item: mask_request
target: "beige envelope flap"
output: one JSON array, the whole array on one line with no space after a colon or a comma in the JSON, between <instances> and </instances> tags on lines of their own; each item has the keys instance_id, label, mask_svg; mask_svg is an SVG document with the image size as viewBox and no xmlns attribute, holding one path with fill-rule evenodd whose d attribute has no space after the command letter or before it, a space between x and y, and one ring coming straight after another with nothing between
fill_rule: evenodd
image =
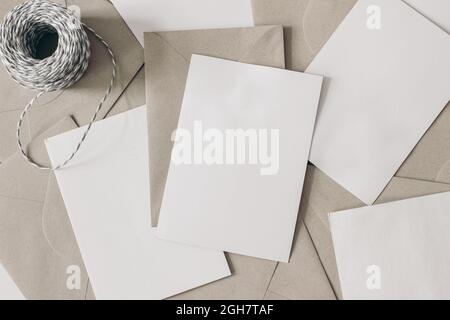
<instances>
[{"instance_id":1,"label":"beige envelope flap","mask_svg":"<svg viewBox=\"0 0 450 320\"><path fill-rule=\"evenodd\" d=\"M69 257L77 255L78 260L82 260L79 254L79 249L71 223L66 210L65 205L56 180L56 177L52 174L50 177L47 189L47 192L44 204L42 216L42 228L48 242L54 251L61 257Z\"/></svg>"},{"instance_id":2,"label":"beige envelope flap","mask_svg":"<svg viewBox=\"0 0 450 320\"><path fill-rule=\"evenodd\" d=\"M311 62L315 56L356 2L356 0L252 0L254 20L256 25L281 24L285 29L286 67L291 70L304 71Z\"/></svg>"},{"instance_id":3,"label":"beige envelope flap","mask_svg":"<svg viewBox=\"0 0 450 320\"><path fill-rule=\"evenodd\" d=\"M320 50L328 40L356 3L358 0L337 0L333 1L325 0L316 0L314 1L309 1L304 13L303 23L305 40L311 52L314 56L317 55Z\"/></svg>"},{"instance_id":4,"label":"beige envelope flap","mask_svg":"<svg viewBox=\"0 0 450 320\"><path fill-rule=\"evenodd\" d=\"M7 181L6 185L12 189L8 192L4 187L5 183L1 184L2 189L0 193L0 260L21 290L28 299L85 299L88 278L75 240L68 221L68 217L56 217L44 219L43 212L45 193L50 174L49 172L36 169L27 163L18 153L8 159L0 169L0 175L2 182ZM33 158L42 163L48 162L43 141L46 137L52 136L76 127L72 119L66 118L53 127L33 142L28 148ZM64 233L64 237L51 240L47 235L53 235L59 227L59 232ZM79 284L75 278L70 278L68 272L73 273L75 277L79 274ZM57 240L64 241L64 247L56 247L60 250L55 249L55 244L61 245ZM49 194L47 201L54 199L55 195ZM67 281L76 287L67 286Z\"/></svg>"},{"instance_id":5,"label":"beige envelope flap","mask_svg":"<svg viewBox=\"0 0 450 320\"><path fill-rule=\"evenodd\" d=\"M39 170L29 164L18 150L16 153L3 162L0 168L0 195L14 198L44 202L49 175L49 171L43 170ZM28 154L37 162L44 165L50 165L44 143L44 138L49 137L76 127L76 125L71 117L67 117L58 122L46 132L35 139L26 147Z\"/></svg>"},{"instance_id":6,"label":"beige envelope flap","mask_svg":"<svg viewBox=\"0 0 450 320\"><path fill-rule=\"evenodd\" d=\"M16 135L17 123L22 110L14 110L10 111L0 112L0 165L10 156L15 153L18 149ZM23 144L28 144L30 138L27 121L23 126L21 131L22 141Z\"/></svg>"},{"instance_id":7,"label":"beige envelope flap","mask_svg":"<svg viewBox=\"0 0 450 320\"><path fill-rule=\"evenodd\" d=\"M293 300L335 300L336 296L326 274L308 231L303 221L300 219L297 225L296 232L291 255L290 263L280 263L275 272L269 288L271 292L286 298Z\"/></svg>"},{"instance_id":8,"label":"beige envelope flap","mask_svg":"<svg viewBox=\"0 0 450 320\"><path fill-rule=\"evenodd\" d=\"M415 148L399 170L396 175L402 177L433 181L444 183L450 183L450 103L446 107Z\"/></svg>"},{"instance_id":9,"label":"beige envelope flap","mask_svg":"<svg viewBox=\"0 0 450 320\"><path fill-rule=\"evenodd\" d=\"M328 214L332 212L354 208L362 207L364 204L315 167L309 166L303 194L300 216L304 218L307 228L310 233L323 265L332 284L337 294L341 297L339 281L332 240L328 222ZM402 178L393 178L376 203L383 203L448 191L450 190L450 185Z\"/></svg>"},{"instance_id":10,"label":"beige envelope flap","mask_svg":"<svg viewBox=\"0 0 450 320\"><path fill-rule=\"evenodd\" d=\"M123 93L111 109L107 114L106 117L108 117L122 113L144 105L146 104L145 87L145 71L143 66L130 83Z\"/></svg>"},{"instance_id":11,"label":"beige envelope flap","mask_svg":"<svg viewBox=\"0 0 450 320\"><path fill-rule=\"evenodd\" d=\"M289 299L273 292L269 290L268 290L264 298L264 300L268 300L275 301L280 300L278 301L288 300L290 300Z\"/></svg>"},{"instance_id":12,"label":"beige envelope flap","mask_svg":"<svg viewBox=\"0 0 450 320\"><path fill-rule=\"evenodd\" d=\"M228 29L150 33L145 33L145 70L147 102L148 108L151 194L152 214L152 225L156 227L169 165L172 147L171 135L176 130L182 103L191 54L201 54L231 60L283 68L284 64L283 36L281 26L266 26L264 27Z\"/></svg>"}]
</instances>

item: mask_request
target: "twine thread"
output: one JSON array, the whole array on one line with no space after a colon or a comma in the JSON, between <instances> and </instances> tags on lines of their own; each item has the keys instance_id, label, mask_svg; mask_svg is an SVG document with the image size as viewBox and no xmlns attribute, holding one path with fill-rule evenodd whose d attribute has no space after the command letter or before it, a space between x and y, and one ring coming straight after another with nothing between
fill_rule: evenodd
<instances>
[{"instance_id":1,"label":"twine thread","mask_svg":"<svg viewBox=\"0 0 450 320\"><path fill-rule=\"evenodd\" d=\"M10 76L19 84L24 87L38 92L26 106L20 116L17 126L16 136L19 149L24 158L33 166L42 170L57 170L67 165L76 155L85 141L105 102L112 90L116 77L116 62L114 54L108 43L90 27L81 22L79 18L70 10L63 6L46 0L28 0L12 9L5 17L0 26L0 58ZM92 33L108 51L112 61L112 76L109 86L100 102L75 149L63 163L52 167L39 164L30 157L25 150L21 141L21 128L25 117L32 106L44 93L63 90L71 86L81 79L88 67L90 55L90 45L86 30ZM58 46L51 56L42 59L37 56L37 46L44 36L54 33L58 34Z\"/></svg>"}]
</instances>

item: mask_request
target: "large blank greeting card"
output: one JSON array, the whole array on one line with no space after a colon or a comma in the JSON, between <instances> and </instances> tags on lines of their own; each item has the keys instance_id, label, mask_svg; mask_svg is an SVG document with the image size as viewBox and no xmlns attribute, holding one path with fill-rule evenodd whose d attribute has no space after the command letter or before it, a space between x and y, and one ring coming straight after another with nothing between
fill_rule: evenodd
<instances>
[{"instance_id":1,"label":"large blank greeting card","mask_svg":"<svg viewBox=\"0 0 450 320\"><path fill-rule=\"evenodd\" d=\"M112 0L112 2L124 19L142 46L144 46L144 32L176 31L183 30L207 29L241 27L248 27L253 26L253 18L251 4L250 0L132 0Z\"/></svg>"},{"instance_id":2,"label":"large blank greeting card","mask_svg":"<svg viewBox=\"0 0 450 320\"><path fill-rule=\"evenodd\" d=\"M158 226L159 235L164 239L261 258L288 262L297 216L323 77L273 68L235 62L193 54L191 62L177 130L173 135L174 145Z\"/></svg>"},{"instance_id":3,"label":"large blank greeting card","mask_svg":"<svg viewBox=\"0 0 450 320\"><path fill-rule=\"evenodd\" d=\"M310 158L312 163L345 188L367 204L372 204L450 99L448 76L450 72L450 39L448 34L401 0L359 0L355 6L309 67L307 72L325 76L324 86Z\"/></svg>"},{"instance_id":4,"label":"large blank greeting card","mask_svg":"<svg viewBox=\"0 0 450 320\"><path fill-rule=\"evenodd\" d=\"M191 247L159 240L150 226L149 216L150 208L148 172L148 161L147 122L146 107L142 107L107 119L94 124L88 138L73 161L65 168L55 172L56 176L93 289L98 299L160 299L169 297L230 275L229 270L224 254L218 251ZM67 157L82 135L85 129L81 128L49 139L46 144L52 163L59 163Z\"/></svg>"},{"instance_id":5,"label":"large blank greeting card","mask_svg":"<svg viewBox=\"0 0 450 320\"><path fill-rule=\"evenodd\" d=\"M450 277L449 273L450 257L449 245L450 241L450 217L449 213L450 203L450 193L444 193L369 207L338 212L330 215L330 224L343 295L345 299L450 299Z\"/></svg>"},{"instance_id":6,"label":"large blank greeting card","mask_svg":"<svg viewBox=\"0 0 450 320\"><path fill-rule=\"evenodd\" d=\"M25 298L11 278L0 262L0 301L5 300L24 300Z\"/></svg>"}]
</instances>

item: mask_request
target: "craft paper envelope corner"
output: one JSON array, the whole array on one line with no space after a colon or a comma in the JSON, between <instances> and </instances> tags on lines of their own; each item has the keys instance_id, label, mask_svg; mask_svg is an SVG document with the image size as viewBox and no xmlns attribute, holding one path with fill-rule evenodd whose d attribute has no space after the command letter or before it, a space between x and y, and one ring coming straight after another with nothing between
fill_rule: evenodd
<instances>
[{"instance_id":1,"label":"craft paper envelope corner","mask_svg":"<svg viewBox=\"0 0 450 320\"><path fill-rule=\"evenodd\" d=\"M112 2L117 8L140 43L144 46L144 32L151 32L208 29L218 28L247 27L253 26L253 18L250 0L198 0L194 1L176 0L135 0L132 6L127 0L112 0Z\"/></svg>"},{"instance_id":2,"label":"craft paper envelope corner","mask_svg":"<svg viewBox=\"0 0 450 320\"><path fill-rule=\"evenodd\" d=\"M368 207L338 212L330 214L330 223L344 299L448 299L450 295L450 278L448 274L448 266L450 262L450 255L448 250L450 218L448 214L448 208L450 204L450 192L438 194L394 202Z\"/></svg>"},{"instance_id":3,"label":"craft paper envelope corner","mask_svg":"<svg viewBox=\"0 0 450 320\"><path fill-rule=\"evenodd\" d=\"M15 283L27 299L84 299L88 281L88 277L82 260L67 216L64 211L56 210L50 212L46 209L54 204L53 200L58 194L58 189L47 192L47 187L51 174L47 171L40 170L33 167L18 152L3 163L0 168L0 228L0 261L8 271ZM37 138L27 148L31 156L40 163L48 165L48 161L43 142L44 138L77 127L72 119L66 118ZM78 279L73 287L68 287L68 270L76 270L72 268L76 268Z\"/></svg>"},{"instance_id":4,"label":"craft paper envelope corner","mask_svg":"<svg viewBox=\"0 0 450 320\"><path fill-rule=\"evenodd\" d=\"M335 30L342 20L346 16L357 0L252 0L252 4L254 19L256 25L278 24L283 25L285 33L286 61L286 68L291 70L304 71Z\"/></svg>"},{"instance_id":5,"label":"craft paper envelope corner","mask_svg":"<svg viewBox=\"0 0 450 320\"><path fill-rule=\"evenodd\" d=\"M311 152L311 162L367 204L372 204L377 198L414 147L449 101L448 76L450 69L450 43L448 34L402 1L380 0L359 0L308 68L306 72L324 75L325 80ZM380 17L372 17L370 13L375 6Z\"/></svg>"},{"instance_id":6,"label":"craft paper envelope corner","mask_svg":"<svg viewBox=\"0 0 450 320\"><path fill-rule=\"evenodd\" d=\"M263 26L261 27L182 31L151 33L145 33L145 71L147 104L152 106L148 111L150 165L149 163L151 192L151 224L156 228L168 171L173 143L171 139L172 134L177 128L189 67L190 59L192 54L199 54L236 61L280 68L284 68L284 57L283 30L281 26Z\"/></svg>"},{"instance_id":7,"label":"craft paper envelope corner","mask_svg":"<svg viewBox=\"0 0 450 320\"><path fill-rule=\"evenodd\" d=\"M247 64L193 54L191 62L177 133L183 134L174 146L158 226L159 235L164 239L277 261L288 262L296 220L322 82L322 77L274 68ZM214 151L209 155L202 147L203 132L210 136ZM244 144L248 141L248 145L237 145L232 136L241 132L254 138L244 137ZM190 150L203 150L190 159ZM269 150L268 159L262 161L261 154Z\"/></svg>"},{"instance_id":8,"label":"craft paper envelope corner","mask_svg":"<svg viewBox=\"0 0 450 320\"><path fill-rule=\"evenodd\" d=\"M279 263L273 277L268 290L272 293L293 300L336 300L336 296L322 264L308 230L302 218L303 217L299 217L291 257L290 264Z\"/></svg>"},{"instance_id":9,"label":"craft paper envelope corner","mask_svg":"<svg viewBox=\"0 0 450 320\"><path fill-rule=\"evenodd\" d=\"M223 253L215 250L208 250L185 246L158 239L148 223L148 213L150 208L148 172L148 151L146 106L101 120L93 125L89 136L79 153L67 167L55 173L90 279L93 291L98 299L164 299L231 275ZM71 150L71 146L78 141L84 132L84 127L47 140L46 145L52 163L58 163Z\"/></svg>"}]
</instances>

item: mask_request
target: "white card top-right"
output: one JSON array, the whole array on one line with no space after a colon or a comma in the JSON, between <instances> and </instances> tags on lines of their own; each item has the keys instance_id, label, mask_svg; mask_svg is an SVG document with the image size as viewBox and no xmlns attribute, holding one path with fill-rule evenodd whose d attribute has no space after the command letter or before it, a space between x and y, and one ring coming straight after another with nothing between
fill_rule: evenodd
<instances>
[{"instance_id":1,"label":"white card top-right","mask_svg":"<svg viewBox=\"0 0 450 320\"><path fill-rule=\"evenodd\" d=\"M450 99L448 76L450 72L450 39L448 34L401 0L360 0L355 6L309 67L306 72L325 76L317 123L310 158L311 162L345 188L367 204L373 203Z\"/></svg>"}]
</instances>

